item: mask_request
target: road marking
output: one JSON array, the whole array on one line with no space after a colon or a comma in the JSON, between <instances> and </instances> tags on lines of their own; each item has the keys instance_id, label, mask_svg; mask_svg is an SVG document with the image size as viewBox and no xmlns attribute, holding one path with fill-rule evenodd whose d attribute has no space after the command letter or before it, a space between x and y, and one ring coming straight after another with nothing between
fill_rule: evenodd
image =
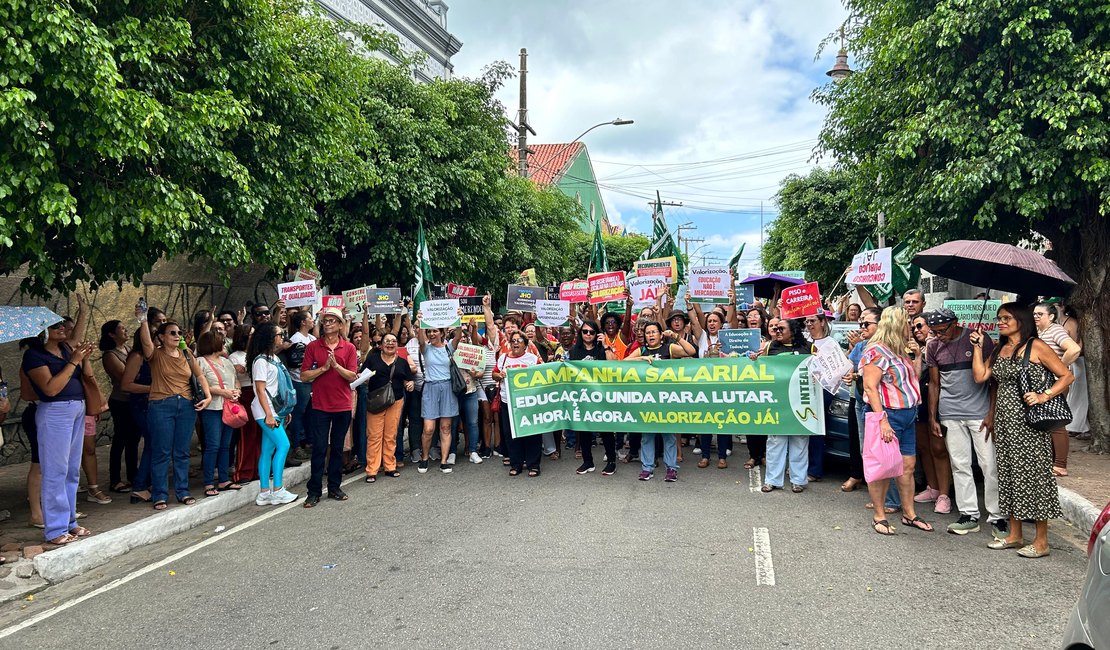
<instances>
[{"instance_id":1,"label":"road marking","mask_svg":"<svg viewBox=\"0 0 1110 650\"><path fill-rule=\"evenodd\" d=\"M226 538L231 535L251 527L295 507L303 507L303 502L299 499L291 503L274 508L237 526L228 529L216 536L208 538L156 562L110 582L90 592L35 615L24 621L0 630L0 639L4 638L37 624L55 615L95 597L103 594L165 566L190 555L199 550ZM364 479L364 475L356 475L342 482L343 486Z\"/></svg>"},{"instance_id":2,"label":"road marking","mask_svg":"<svg viewBox=\"0 0 1110 650\"><path fill-rule=\"evenodd\" d=\"M775 577L772 559L768 528L753 528L753 546L756 564L756 579L757 585L768 586L776 586Z\"/></svg>"},{"instance_id":3,"label":"road marking","mask_svg":"<svg viewBox=\"0 0 1110 650\"><path fill-rule=\"evenodd\" d=\"M759 465L754 465L749 471L749 488L752 493L758 492L761 490L762 482L761 470Z\"/></svg>"}]
</instances>

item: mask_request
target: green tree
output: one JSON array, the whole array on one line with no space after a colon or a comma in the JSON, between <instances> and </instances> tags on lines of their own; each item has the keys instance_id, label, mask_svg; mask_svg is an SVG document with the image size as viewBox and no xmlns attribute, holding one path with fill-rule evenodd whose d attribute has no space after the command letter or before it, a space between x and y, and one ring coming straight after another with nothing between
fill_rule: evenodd
<instances>
[{"instance_id":1,"label":"green tree","mask_svg":"<svg viewBox=\"0 0 1110 650\"><path fill-rule=\"evenodd\" d=\"M632 271L636 260L650 246L650 240L646 237L636 234L627 235L603 235L602 240L606 250L610 270ZM564 273L563 280L576 279L585 279L589 264L594 235L579 231L573 233L568 237L573 243L574 253L569 266Z\"/></svg>"},{"instance_id":2,"label":"green tree","mask_svg":"<svg viewBox=\"0 0 1110 650\"><path fill-rule=\"evenodd\" d=\"M345 65L357 55L352 41L338 36L338 27L306 12L302 0L225 0L217 4L198 0L10 0L0 8L0 273L29 265L23 289L39 295L72 289L78 281L138 281L160 257L184 254L212 258L215 268L227 270L253 262L276 268L310 258L307 225L315 219L319 205L372 180L376 174L354 145L367 129L351 87L360 68Z\"/></svg>"},{"instance_id":3,"label":"green tree","mask_svg":"<svg viewBox=\"0 0 1110 650\"><path fill-rule=\"evenodd\" d=\"M1105 3L1092 0L1047 0L1039 3L889 0L847 0L847 7L855 18L849 27L849 46L858 59L859 73L816 91L815 98L830 109L821 137L821 148L854 167L852 177L862 209L886 212L891 232L911 237L917 245L929 245L961 237L1017 243L1036 231L1051 243L1051 255L1078 284L1068 301L1080 310L1090 390L1090 421L1097 451L1110 452L1110 368L1106 358L1110 348L1110 165L1110 24Z\"/></svg>"},{"instance_id":4,"label":"green tree","mask_svg":"<svg viewBox=\"0 0 1110 650\"><path fill-rule=\"evenodd\" d=\"M876 223L863 211L853 206L849 173L843 170L816 168L805 176L791 175L784 180L776 197L780 215L769 226L761 254L763 267L767 269L804 270L808 281L817 281L824 292L832 291L841 280L845 270L865 238L874 234Z\"/></svg>"}]
</instances>

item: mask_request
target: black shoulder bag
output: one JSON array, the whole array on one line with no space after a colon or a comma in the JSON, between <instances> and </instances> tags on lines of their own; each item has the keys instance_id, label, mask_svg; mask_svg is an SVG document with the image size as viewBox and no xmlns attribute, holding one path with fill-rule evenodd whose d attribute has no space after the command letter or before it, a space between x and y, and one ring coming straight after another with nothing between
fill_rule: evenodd
<instances>
[{"instance_id":1,"label":"black shoulder bag","mask_svg":"<svg viewBox=\"0 0 1110 650\"><path fill-rule=\"evenodd\" d=\"M1063 394L1056 394L1042 404L1025 405L1025 421L1028 426L1041 431L1052 431L1071 422L1073 416ZM1027 344L1023 357L1021 371L1018 377L1019 392L1023 395L1030 392L1041 393L1055 383L1056 377L1044 366L1030 363L1032 344L1031 339Z\"/></svg>"},{"instance_id":2,"label":"black shoulder bag","mask_svg":"<svg viewBox=\"0 0 1110 650\"><path fill-rule=\"evenodd\" d=\"M392 406L396 401L392 381L395 369L400 357L397 357L391 365L389 379L385 385L368 393L366 403L366 408L369 413L377 414L383 412Z\"/></svg>"}]
</instances>

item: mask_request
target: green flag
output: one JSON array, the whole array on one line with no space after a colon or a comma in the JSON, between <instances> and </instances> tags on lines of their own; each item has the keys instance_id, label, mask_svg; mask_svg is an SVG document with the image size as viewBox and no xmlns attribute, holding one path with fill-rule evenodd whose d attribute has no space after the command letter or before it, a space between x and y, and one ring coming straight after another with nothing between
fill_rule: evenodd
<instances>
[{"instance_id":1,"label":"green flag","mask_svg":"<svg viewBox=\"0 0 1110 650\"><path fill-rule=\"evenodd\" d=\"M593 247L589 265L588 273L609 271L609 267L607 255L601 233L601 219L594 219L594 232Z\"/></svg>"},{"instance_id":2,"label":"green flag","mask_svg":"<svg viewBox=\"0 0 1110 650\"><path fill-rule=\"evenodd\" d=\"M734 255L730 260L728 265L730 269L734 271L738 280L741 278L739 270L739 263L745 247L745 243L742 242Z\"/></svg>"},{"instance_id":3,"label":"green flag","mask_svg":"<svg viewBox=\"0 0 1110 650\"><path fill-rule=\"evenodd\" d=\"M909 247L907 241L902 241L891 249L893 267L892 271L893 283L866 285L868 290L878 302L887 302L892 298L900 296L910 289L917 287L920 282L920 268L912 264L912 259L915 253ZM870 238L866 238L858 252L862 252L875 249L876 247Z\"/></svg>"},{"instance_id":4,"label":"green flag","mask_svg":"<svg viewBox=\"0 0 1110 650\"><path fill-rule=\"evenodd\" d=\"M676 281L675 287L685 283L685 261L679 248L669 233L662 209L661 197L657 191L657 200L654 205L652 242L648 249L643 252L640 257L641 260L672 256L676 258Z\"/></svg>"},{"instance_id":5,"label":"green flag","mask_svg":"<svg viewBox=\"0 0 1110 650\"><path fill-rule=\"evenodd\" d=\"M429 299L431 295L431 287L433 280L429 254L425 238L422 220L419 220L419 226L415 268L415 285L414 304L417 310L422 302Z\"/></svg>"}]
</instances>

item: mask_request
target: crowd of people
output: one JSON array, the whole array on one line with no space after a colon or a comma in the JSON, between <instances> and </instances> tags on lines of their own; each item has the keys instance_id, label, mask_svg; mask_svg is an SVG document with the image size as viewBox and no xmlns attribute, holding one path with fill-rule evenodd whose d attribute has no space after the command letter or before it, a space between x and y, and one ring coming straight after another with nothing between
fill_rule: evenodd
<instances>
[{"instance_id":1,"label":"crowd of people","mask_svg":"<svg viewBox=\"0 0 1110 650\"><path fill-rule=\"evenodd\" d=\"M761 346L748 356L811 355L830 338L832 321L853 322L846 352L853 369L842 378L851 395L849 478L839 487L849 493L866 485L875 533L893 535L889 516L901 511L901 525L925 532L934 530L920 510L931 502L935 514L959 513L946 531L960 536L979 531L983 514L972 466L976 461L983 475L983 502L995 549L1017 548L1024 558L1048 554L1047 520L1061 516L1054 476L1066 475L1068 436L1085 430L1085 393L1067 388L1082 377L1082 349L1074 314L1053 304L1003 304L996 314L999 341L962 326L948 309L927 310L923 293L911 289L897 306L849 303L847 297L804 319L781 319L777 299L738 306L732 290L728 304L680 312L667 297L635 313L630 300L618 311L580 305L571 321L559 328L541 328L524 313L494 314L489 294L483 298L484 315L452 330L423 327L421 311L352 319L339 309L308 310L255 304L249 311L200 311L187 329L144 301L137 306L133 333L118 319L103 324L98 347L83 341L89 309L82 300L76 321L67 319L23 343L23 424L33 449L28 484L32 521L52 544L66 544L92 533L78 522L77 499L81 469L86 473L85 500L108 504L111 491L158 510L168 508L170 480L176 502L191 506L190 459L194 434L202 449L203 497L214 497L258 479L257 505L286 504L300 499L283 485L284 467L311 462L303 507L349 499L341 486L343 475L362 471L367 483L400 476L407 465L424 475L434 462L445 475L454 472L459 455L476 465L497 458L512 476L540 477L543 461L574 453L579 476L594 473L599 450L602 476L612 476L621 463L639 463L638 480L651 481L661 456L665 482L675 482L688 447L699 467L726 469L738 443L746 444L745 469L761 468L764 493L786 488L798 494L823 477L825 442L821 436L701 435L564 431L513 439L510 433L507 376L510 370L563 361L644 361L722 357L721 330L743 327L759 330ZM866 435L897 442L903 462L901 474L890 480L864 481ZM1043 431L1028 423L1027 410L1066 394L1073 418ZM95 450L95 421L110 416L114 427L106 491L99 486ZM481 371L458 371L451 357L461 342L482 346L486 361ZM96 347L112 388L97 402L93 358ZM1029 521L1036 527L1032 543L1026 545L1021 526ZM1027 377L1043 373L1043 384L1031 390Z\"/></svg>"}]
</instances>

